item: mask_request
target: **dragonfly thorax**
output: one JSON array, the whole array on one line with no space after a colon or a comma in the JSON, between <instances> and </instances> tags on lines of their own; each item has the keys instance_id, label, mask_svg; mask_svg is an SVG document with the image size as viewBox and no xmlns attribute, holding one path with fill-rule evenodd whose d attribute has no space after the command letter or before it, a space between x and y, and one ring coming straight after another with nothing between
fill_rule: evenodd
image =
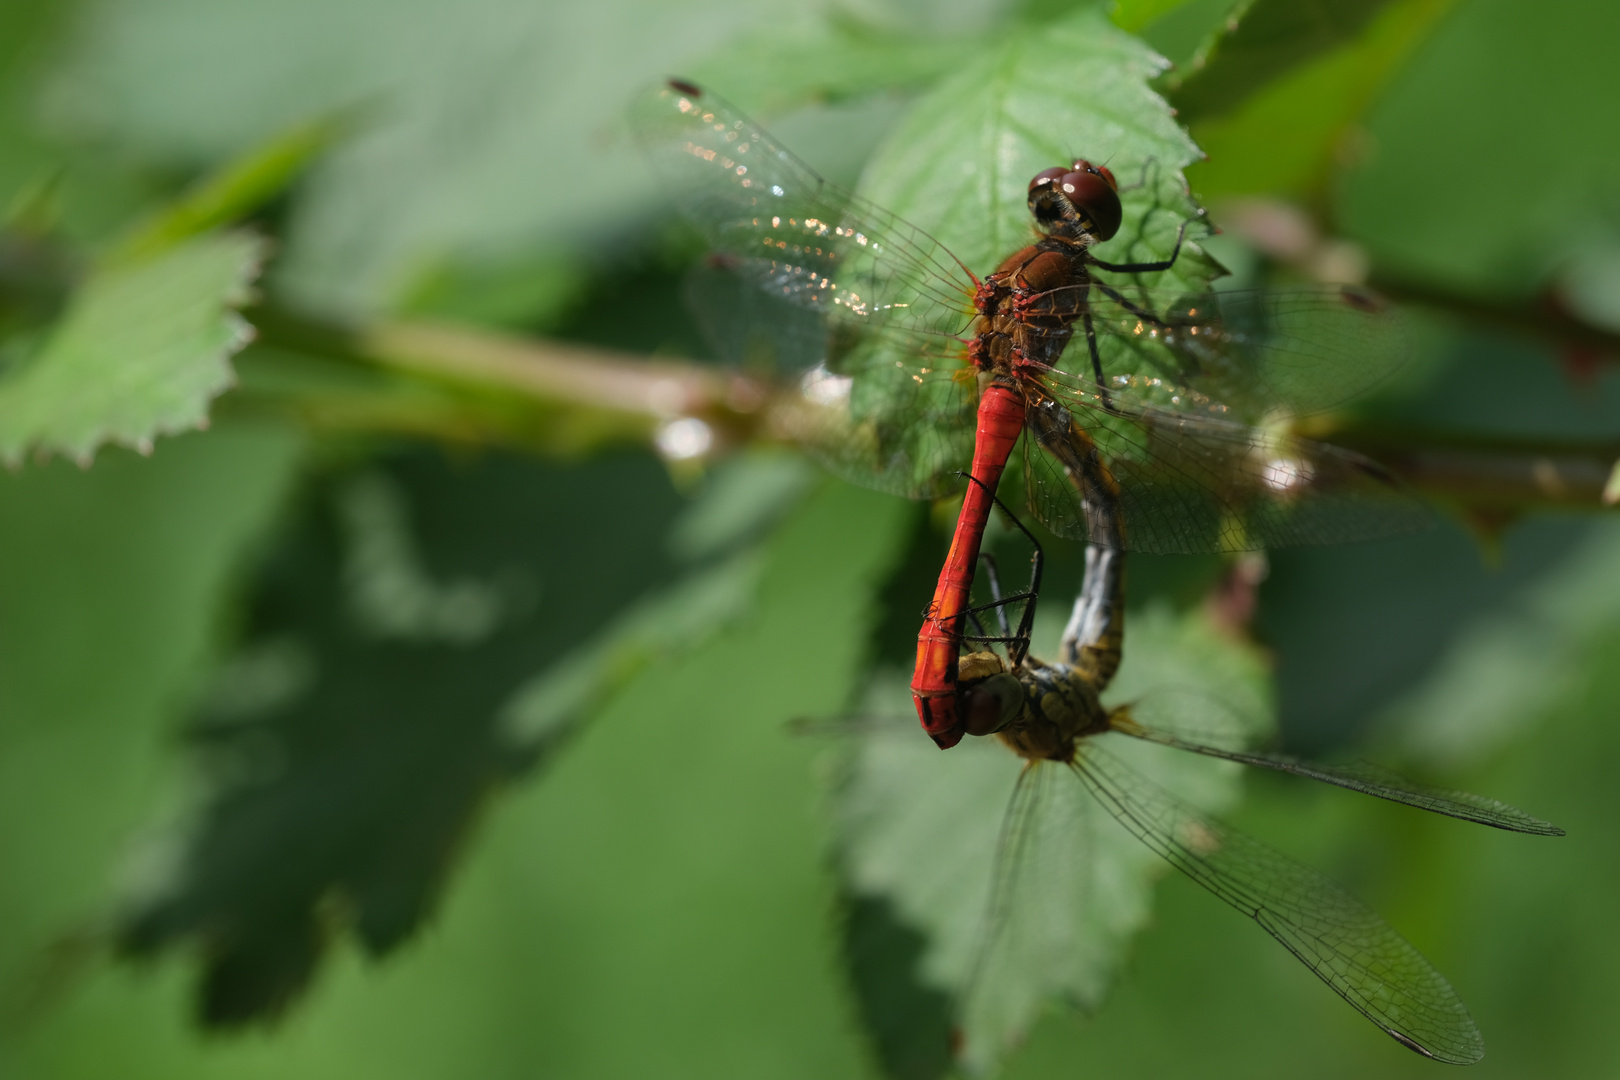
<instances>
[{"instance_id":1,"label":"dragonfly thorax","mask_svg":"<svg viewBox=\"0 0 1620 1080\"><path fill-rule=\"evenodd\" d=\"M1084 245L1050 236L1011 255L981 283L974 301L979 313L968 355L979 370L1017 376L1025 363L1043 371L1056 365L1073 335L1072 324L1082 314L1091 282Z\"/></svg>"}]
</instances>

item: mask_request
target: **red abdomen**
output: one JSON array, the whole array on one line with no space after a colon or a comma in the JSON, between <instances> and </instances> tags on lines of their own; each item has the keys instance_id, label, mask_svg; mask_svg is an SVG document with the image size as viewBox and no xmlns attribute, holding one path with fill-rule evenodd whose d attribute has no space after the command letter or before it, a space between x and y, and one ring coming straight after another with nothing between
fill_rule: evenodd
<instances>
[{"instance_id":1,"label":"red abdomen","mask_svg":"<svg viewBox=\"0 0 1620 1080\"><path fill-rule=\"evenodd\" d=\"M997 383L987 388L980 402L971 475L979 482L968 484L950 550L918 638L917 659L911 686L922 726L941 748L953 747L964 734L956 706L957 663L966 609L969 605L976 562L993 502L992 496L1024 424L1024 402L1015 390Z\"/></svg>"}]
</instances>

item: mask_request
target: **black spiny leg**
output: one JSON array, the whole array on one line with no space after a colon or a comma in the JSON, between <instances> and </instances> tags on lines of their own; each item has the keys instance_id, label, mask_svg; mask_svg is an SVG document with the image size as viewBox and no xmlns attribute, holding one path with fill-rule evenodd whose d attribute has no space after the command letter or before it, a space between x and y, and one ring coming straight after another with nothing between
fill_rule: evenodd
<instances>
[{"instance_id":1,"label":"black spiny leg","mask_svg":"<svg viewBox=\"0 0 1620 1080\"><path fill-rule=\"evenodd\" d=\"M1091 264L1108 271L1128 273L1156 272L1170 269L1176 261L1182 246L1188 222L1184 220L1179 227L1177 240L1169 259L1145 263L1112 263L1092 257Z\"/></svg>"},{"instance_id":2,"label":"black spiny leg","mask_svg":"<svg viewBox=\"0 0 1620 1080\"><path fill-rule=\"evenodd\" d=\"M1024 592L1010 596L1001 596L998 580L992 569L991 582L993 599L991 603L968 608L965 612L978 625L977 612L995 609L1002 622L1003 637L964 636L964 640L987 643L998 642L1007 644L1011 666L1017 668L1027 656L1044 565L1044 552L1038 540L1006 506L998 497L991 493L992 501L1003 513L1026 537L1032 545L1032 572L1029 586ZM1004 611L1007 605L1023 601L1024 606L1017 630L1008 634ZM983 488L983 482L971 476L966 477Z\"/></svg>"}]
</instances>

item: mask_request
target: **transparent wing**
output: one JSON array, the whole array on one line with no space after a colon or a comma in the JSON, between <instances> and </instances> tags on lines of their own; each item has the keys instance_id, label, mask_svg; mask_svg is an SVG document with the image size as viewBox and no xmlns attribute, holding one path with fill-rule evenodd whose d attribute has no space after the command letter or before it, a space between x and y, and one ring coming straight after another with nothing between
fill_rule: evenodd
<instances>
[{"instance_id":1,"label":"transparent wing","mask_svg":"<svg viewBox=\"0 0 1620 1080\"><path fill-rule=\"evenodd\" d=\"M1186 751L1313 779L1409 806L1510 831L1539 835L1565 835L1562 829L1497 800L1465 792L1435 788L1410 781L1389 770L1367 762L1328 765L1304 761L1285 755L1264 753L1217 745L1146 726L1136 717L1137 707L1117 710L1110 718L1112 728L1124 734Z\"/></svg>"},{"instance_id":2,"label":"transparent wing","mask_svg":"<svg viewBox=\"0 0 1620 1080\"><path fill-rule=\"evenodd\" d=\"M1092 793L1127 829L1183 873L1261 925L1337 993L1395 1039L1419 1053L1448 1063L1469 1064L1483 1057L1483 1040L1463 1004L1441 974L1374 912L1324 876L1199 813L1128 768L1094 740L1084 745L1073 766Z\"/></svg>"},{"instance_id":3,"label":"transparent wing","mask_svg":"<svg viewBox=\"0 0 1620 1080\"><path fill-rule=\"evenodd\" d=\"M1041 811L1051 791L1051 769L1028 762L1019 775L1002 822L992 873L992 887L973 963L958 1009L958 1020L964 1043L960 1052L965 1061L994 1060L1002 1048L1020 1041L1040 1000L1039 990L1016 976L1025 967L1020 960L1031 944L1023 938L1027 920L1013 917L1020 905L1039 896L1040 890L1024 878L1037 861L1029 857L1038 823L1047 816Z\"/></svg>"},{"instance_id":4,"label":"transparent wing","mask_svg":"<svg viewBox=\"0 0 1620 1080\"><path fill-rule=\"evenodd\" d=\"M962 1059L970 1068L985 1069L1021 1042L1050 999L1062 996L1081 1008L1094 1008L1102 997L1113 964L1101 957L1080 913L1095 910L1102 897L1096 897L1085 792L1057 762L1026 762L1004 817L993 870L992 891L970 974L957 1007Z\"/></svg>"},{"instance_id":5,"label":"transparent wing","mask_svg":"<svg viewBox=\"0 0 1620 1080\"><path fill-rule=\"evenodd\" d=\"M977 281L943 246L904 220L827 182L724 100L689 85L664 84L643 96L632 112L632 124L669 195L712 247L710 261L689 282L688 299L704 331L722 357L801 382L802 406L783 413L784 435L800 443L837 474L867 486L913 497L933 497L959 488L958 473L971 463L977 389L971 377L961 377Z\"/></svg>"},{"instance_id":6,"label":"transparent wing","mask_svg":"<svg viewBox=\"0 0 1620 1080\"><path fill-rule=\"evenodd\" d=\"M976 280L942 245L902 219L824 180L754 123L715 94L684 83L666 83L641 96L631 114L632 125L672 199L705 236L721 266L777 298L869 332L887 332L911 345L948 352L971 321Z\"/></svg>"},{"instance_id":7,"label":"transparent wing","mask_svg":"<svg viewBox=\"0 0 1620 1080\"><path fill-rule=\"evenodd\" d=\"M1286 430L1258 428L1213 416L1171 411L1124 392L1100 393L1094 384L1049 372L1043 390L1054 393L1037 407L1052 413L1024 437L1026 482L1030 511L1058 535L1113 547L1121 543L1106 517L1089 512L1075 479L1087 455L1098 454L1122 519L1124 548L1151 553L1189 553L1335 544L1420 531L1432 522L1428 509L1378 464L1350 451L1290 435Z\"/></svg>"},{"instance_id":8,"label":"transparent wing","mask_svg":"<svg viewBox=\"0 0 1620 1080\"><path fill-rule=\"evenodd\" d=\"M902 350L880 363L888 344L864 339L865 331L830 320L822 313L789 303L720 268L703 265L689 275L686 290L688 304L711 343L723 359L748 369L762 371L786 384L789 394L773 413L778 428L772 434L800 445L836 475L874 489L914 498L933 498L959 489L972 458L978 391L975 380L957 376L965 370L955 360L937 368Z\"/></svg>"},{"instance_id":9,"label":"transparent wing","mask_svg":"<svg viewBox=\"0 0 1620 1080\"><path fill-rule=\"evenodd\" d=\"M1370 292L1349 286L1308 285L1251 290L1214 290L1176 296L1126 283L1098 280L1048 302L1085 310L1094 326L1106 389L1133 394L1168 411L1212 416L1253 424L1284 414L1296 417L1337 406L1369 393L1411 360L1411 328L1402 312ZM1095 382L1090 352L1078 335L1062 365L1065 371Z\"/></svg>"}]
</instances>

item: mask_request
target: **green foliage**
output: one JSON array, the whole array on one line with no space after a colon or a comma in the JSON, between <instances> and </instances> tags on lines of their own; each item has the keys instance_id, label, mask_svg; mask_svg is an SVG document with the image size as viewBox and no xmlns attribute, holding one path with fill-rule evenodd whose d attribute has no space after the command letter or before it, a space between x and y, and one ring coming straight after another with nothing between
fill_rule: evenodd
<instances>
[{"instance_id":1,"label":"green foliage","mask_svg":"<svg viewBox=\"0 0 1620 1080\"><path fill-rule=\"evenodd\" d=\"M229 612L228 589L242 569L243 549L271 523L294 483L302 441L293 429L261 425L221 425L207 435L176 438L150 459L112 449L88 472L61 461L0 478L0 645L7 659L0 671L0 692L7 704L0 732L0 854L8 873L29 887L7 890L0 902L7 931L0 941L1 1061L13 1072L21 994L48 989L73 975L71 942L110 905L109 879L134 884L162 858L150 845L133 852L131 825L173 805L178 777L171 753L175 708L201 680L218 650L218 633Z\"/></svg>"},{"instance_id":2,"label":"green foliage","mask_svg":"<svg viewBox=\"0 0 1620 1080\"><path fill-rule=\"evenodd\" d=\"M197 816L172 841L182 854L166 879L144 882L116 929L119 949L141 956L195 940L207 957L197 992L196 1015L206 1027L229 1027L275 1017L316 975L331 936L350 929L367 953L383 956L407 941L436 907L452 862L493 791L548 764L573 734L646 664L693 647L749 609L758 575L757 528L791 507L803 490L802 471L739 461L671 528L681 504L653 463L633 458L548 474L505 458L452 467L432 456L408 455L328 477L306 494L306 510L262 572L242 645L203 699L187 739L214 781ZM600 487L635 497L558 531L553 511ZM739 517L737 487L756 492ZM665 531L686 539L672 559Z\"/></svg>"},{"instance_id":3,"label":"green foliage","mask_svg":"<svg viewBox=\"0 0 1620 1080\"><path fill-rule=\"evenodd\" d=\"M1195 123L1211 115L1221 115L1254 95L1256 90L1292 69L1337 46L1354 41L1389 0L1247 0L1234 6L1225 24L1215 29L1200 47L1185 71L1173 74L1167 81L1182 121Z\"/></svg>"},{"instance_id":4,"label":"green foliage","mask_svg":"<svg viewBox=\"0 0 1620 1080\"><path fill-rule=\"evenodd\" d=\"M299 126L256 147L202 179L178 199L132 229L105 258L112 263L139 260L205 231L230 225L281 194L336 137L337 127L333 122Z\"/></svg>"},{"instance_id":5,"label":"green foliage","mask_svg":"<svg viewBox=\"0 0 1620 1080\"><path fill-rule=\"evenodd\" d=\"M1346 38L1330 32L1303 35L1303 40L1285 37L1268 80L1251 80L1240 54L1228 64L1212 61L1210 81L1230 85L1232 90L1211 89L1208 107L1196 101L1206 80L1202 74L1190 76L1181 91L1170 95L1179 106L1184 93L1195 101L1194 131L1211 159L1194 170L1190 178L1199 194L1209 197L1276 192L1319 203L1328 199L1335 170L1369 153L1361 124L1368 111L1450 7L1449 0L1404 0L1395 4L1353 5L1368 22L1361 34ZM1260 14L1276 12L1290 5L1255 5ZM1283 10L1279 19L1286 23L1290 16Z\"/></svg>"},{"instance_id":6,"label":"green foliage","mask_svg":"<svg viewBox=\"0 0 1620 1080\"><path fill-rule=\"evenodd\" d=\"M527 334L666 357L702 349L682 304L694 242L665 221L663 191L622 130L625 102L649 78L679 71L756 111L809 163L929 230L981 274L1031 235L1023 191L1032 172L1077 154L1109 162L1127 188L1125 229L1098 254L1116 260L1162 256L1190 218L1193 244L1158 285L1196 291L1229 264L1256 281L1292 257L1268 237L1203 239L1198 206L1294 198L1310 230L1370 254L1372 273L1438 305L1420 370L1374 405L1319 420L1409 463L1491 451L1493 492L1527 473L1552 501L1569 445L1596 446L1609 476L1620 434L1620 386L1604 364L1620 153L1592 124L1618 109L1609 4L1169 0L904 6L822 16L792 4L319 3L29 0L0 14L0 453L12 464L63 454L0 484L0 1014L0 1074L65 1077L622 1075L942 1077L963 1064L1016 1076L1395 1076L1433 1067L1378 1036L1266 937L1172 874L1063 773L1033 793L1056 811L1014 893L1023 900L982 958L991 862L1019 762L987 742L939 754L920 737L889 664L908 655L953 515L829 483L780 449L763 451L758 389L716 378L701 410L726 464L618 453L682 413L680 380L648 386ZM1556 842L1493 834L1309 784L1133 742L1132 766L1362 894L1452 978L1488 1040L1484 1075L1588 1077L1613 1059L1614 713L1620 706L1614 536L1574 520L1506 524L1521 502L1407 542L1273 556L1249 642L1213 628L1245 617L1218 560L1135 559L1126 665L1110 701L1198 700L1187 721L1252 741L1278 727L1284 748L1390 759L1432 782L1502 797L1570 829ZM791 721L864 703L880 717L846 742L790 732ZM1060 612L1079 577L1079 548L1049 540L1045 618ZM263 1037L202 1040L195 1016L219 1025L283 1019ZM1559 303L1484 311L1455 303L1455 291ZM1001 530L989 541L1008 567L1025 555ZM262 339L231 365L248 317ZM638 411L608 398L627 384L645 395ZM1486 316L1512 319L1524 341L1495 334Z\"/></svg>"},{"instance_id":7,"label":"green foliage","mask_svg":"<svg viewBox=\"0 0 1620 1080\"><path fill-rule=\"evenodd\" d=\"M1344 226L1402 274L1441 281L1480 295L1523 298L1550 284L1577 252L1614 236L1620 165L1608 140L1589 138L1584 119L1612 108L1620 92L1606 59L1605 45L1620 29L1620 11L1609 5L1589 5L1568 0L1531 10L1495 0L1461 5L1450 19L1436 26L1420 63L1403 69L1365 119L1368 143L1344 178L1340 207ZM1530 168L1534 181L1509 195L1497 182L1491 164L1505 151L1515 166ZM1450 212L1428 217L1423 209L1443 199ZM1511 57L1512 78L1501 78L1502 57Z\"/></svg>"},{"instance_id":8,"label":"green foliage","mask_svg":"<svg viewBox=\"0 0 1620 1080\"><path fill-rule=\"evenodd\" d=\"M262 241L238 233L202 237L150 256L109 263L92 271L34 355L24 360L0 382L0 458L15 466L28 452L59 453L87 465L99 446L112 441L150 453L156 437L206 425L209 403L233 383L229 358L249 340L249 327L234 311L249 299L248 290L263 257Z\"/></svg>"},{"instance_id":9,"label":"green foliage","mask_svg":"<svg viewBox=\"0 0 1620 1080\"><path fill-rule=\"evenodd\" d=\"M1173 244L1179 225L1197 214L1176 174L1200 154L1146 82L1163 69L1152 52L1108 23L1097 11L1084 11L1068 19L1015 34L989 48L916 103L867 167L860 192L938 238L970 267L992 267L1032 238L1027 202L1028 180L1042 169L1082 156L1108 161L1125 184L1135 183L1143 169L1150 186L1125 198L1127 216L1116 239L1098 248L1100 256L1119 262L1163 257ZM1162 284L1194 288L1209 278L1213 269L1194 244Z\"/></svg>"},{"instance_id":10,"label":"green foliage","mask_svg":"<svg viewBox=\"0 0 1620 1080\"><path fill-rule=\"evenodd\" d=\"M834 14L826 20L788 28L778 25L748 33L711 54L686 74L705 85L724 89L725 95L749 112L765 117L813 102L838 103L877 93L923 89L974 57L981 43L968 37L920 39L911 34L889 31Z\"/></svg>"}]
</instances>

